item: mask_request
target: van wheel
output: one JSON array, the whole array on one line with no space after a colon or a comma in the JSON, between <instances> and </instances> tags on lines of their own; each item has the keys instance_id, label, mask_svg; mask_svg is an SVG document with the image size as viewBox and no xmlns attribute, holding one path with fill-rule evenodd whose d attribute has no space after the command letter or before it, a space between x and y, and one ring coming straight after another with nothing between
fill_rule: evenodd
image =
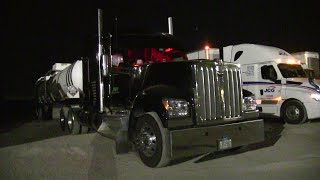
<instances>
[{"instance_id":1,"label":"van wheel","mask_svg":"<svg viewBox=\"0 0 320 180\"><path fill-rule=\"evenodd\" d=\"M81 132L81 126L78 120L78 117L74 110L71 108L69 108L68 112L67 121L67 125L69 133L74 134L80 134Z\"/></svg>"},{"instance_id":2,"label":"van wheel","mask_svg":"<svg viewBox=\"0 0 320 180\"><path fill-rule=\"evenodd\" d=\"M166 159L165 155L167 152L167 147L163 144L167 144L166 143L164 139L163 130L160 129L163 128L159 126L157 121L150 114L146 114L144 115L138 119L135 130L135 142L136 148L143 163L148 166L151 167L161 167L167 165L170 161Z\"/></svg>"},{"instance_id":3,"label":"van wheel","mask_svg":"<svg viewBox=\"0 0 320 180\"><path fill-rule=\"evenodd\" d=\"M306 122L308 118L307 117L307 112L304 106L300 101L296 100L291 100L284 104L281 110L283 120L287 123L290 124L298 124Z\"/></svg>"}]
</instances>

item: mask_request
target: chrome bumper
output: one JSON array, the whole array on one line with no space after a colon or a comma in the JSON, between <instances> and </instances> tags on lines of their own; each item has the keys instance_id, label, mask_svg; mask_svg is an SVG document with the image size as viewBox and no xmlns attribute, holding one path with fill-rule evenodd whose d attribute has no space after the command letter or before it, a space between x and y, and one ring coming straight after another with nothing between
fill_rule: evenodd
<instances>
[{"instance_id":1,"label":"chrome bumper","mask_svg":"<svg viewBox=\"0 0 320 180\"><path fill-rule=\"evenodd\" d=\"M259 142L264 141L264 123L263 119L241 122L222 125L206 127L192 128L191 129L175 130L169 132L169 135L171 151L170 153L171 159L175 159L183 157L190 156L207 153L211 152L218 151L217 142L221 139L226 137L232 139L232 147L237 147Z\"/></svg>"}]
</instances>

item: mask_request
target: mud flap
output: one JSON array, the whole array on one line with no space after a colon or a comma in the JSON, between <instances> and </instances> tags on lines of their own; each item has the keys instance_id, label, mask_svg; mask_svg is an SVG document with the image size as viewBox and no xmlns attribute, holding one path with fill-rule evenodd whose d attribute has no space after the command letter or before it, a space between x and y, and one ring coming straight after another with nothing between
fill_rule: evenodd
<instances>
[{"instance_id":1,"label":"mud flap","mask_svg":"<svg viewBox=\"0 0 320 180\"><path fill-rule=\"evenodd\" d=\"M121 114L117 114L115 115L108 115L103 118L100 126L97 131L101 135L112 139L115 140L116 149L115 149L117 154L121 154L128 153L130 149L128 137L128 126L129 116L128 116Z\"/></svg>"}]
</instances>

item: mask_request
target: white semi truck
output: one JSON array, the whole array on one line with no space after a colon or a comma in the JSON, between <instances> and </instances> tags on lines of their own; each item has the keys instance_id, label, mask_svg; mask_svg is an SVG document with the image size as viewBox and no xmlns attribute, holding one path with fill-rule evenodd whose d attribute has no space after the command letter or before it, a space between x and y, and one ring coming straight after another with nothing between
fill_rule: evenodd
<instances>
[{"instance_id":1,"label":"white semi truck","mask_svg":"<svg viewBox=\"0 0 320 180\"><path fill-rule=\"evenodd\" d=\"M302 66L306 72L307 76L311 78L315 78L319 79L320 77L320 69L319 54L318 52L304 51L303 52L299 52L291 53L291 55L292 55L300 60Z\"/></svg>"},{"instance_id":2,"label":"white semi truck","mask_svg":"<svg viewBox=\"0 0 320 180\"><path fill-rule=\"evenodd\" d=\"M281 118L288 123L303 123L310 119L320 118L320 93L319 82L307 77L306 74L301 65L301 61L284 50L275 47L253 44L240 44L236 45L231 45L223 48L223 60L226 62L233 62L241 64L243 88L253 93L260 102L259 107L260 111L260 115L270 115Z\"/></svg>"}]
</instances>

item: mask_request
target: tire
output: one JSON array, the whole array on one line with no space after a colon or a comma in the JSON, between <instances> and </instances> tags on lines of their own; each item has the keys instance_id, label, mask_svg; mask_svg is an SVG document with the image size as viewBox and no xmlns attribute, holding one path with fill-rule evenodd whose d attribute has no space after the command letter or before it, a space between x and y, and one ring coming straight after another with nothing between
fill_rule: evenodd
<instances>
[{"instance_id":1,"label":"tire","mask_svg":"<svg viewBox=\"0 0 320 180\"><path fill-rule=\"evenodd\" d=\"M60 111L60 116L59 120L60 126L62 131L65 131L66 125L66 120L67 122L66 118L64 108L61 108Z\"/></svg>"},{"instance_id":2,"label":"tire","mask_svg":"<svg viewBox=\"0 0 320 180\"><path fill-rule=\"evenodd\" d=\"M290 100L284 104L281 110L282 117L285 122L289 124L301 124L307 121L308 117L307 116L307 112L302 102L301 102L297 100Z\"/></svg>"},{"instance_id":3,"label":"tire","mask_svg":"<svg viewBox=\"0 0 320 180\"><path fill-rule=\"evenodd\" d=\"M68 111L67 122L67 126L69 133L74 134L80 134L81 132L81 126L78 120L78 115L77 117L76 111L71 108L70 107Z\"/></svg>"},{"instance_id":4,"label":"tire","mask_svg":"<svg viewBox=\"0 0 320 180\"><path fill-rule=\"evenodd\" d=\"M89 132L89 127L81 125L80 129L80 133L83 134L85 134Z\"/></svg>"},{"instance_id":5,"label":"tire","mask_svg":"<svg viewBox=\"0 0 320 180\"><path fill-rule=\"evenodd\" d=\"M145 165L151 167L161 167L167 165L170 161L166 156L168 150L167 149L164 133L164 129L161 124L154 119L154 117L149 114L145 114L139 118L138 119L135 130L135 136L136 148L140 157L140 158Z\"/></svg>"},{"instance_id":6,"label":"tire","mask_svg":"<svg viewBox=\"0 0 320 180\"><path fill-rule=\"evenodd\" d=\"M94 130L98 130L101 124L102 124L102 120L101 116L96 114L97 113L91 113L90 116L90 122L92 123L91 125Z\"/></svg>"}]
</instances>

